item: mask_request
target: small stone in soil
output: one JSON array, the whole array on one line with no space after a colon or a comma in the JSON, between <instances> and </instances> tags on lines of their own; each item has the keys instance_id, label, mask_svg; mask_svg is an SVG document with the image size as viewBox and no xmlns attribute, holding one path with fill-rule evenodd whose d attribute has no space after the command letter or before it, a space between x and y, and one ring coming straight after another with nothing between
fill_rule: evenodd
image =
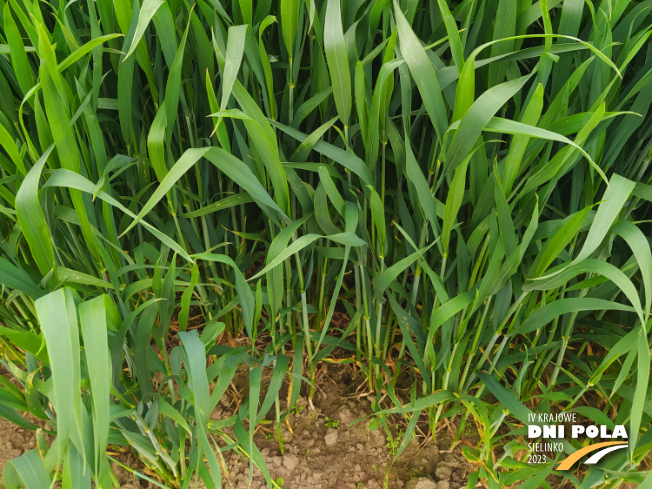
<instances>
[{"instance_id":1,"label":"small stone in soil","mask_svg":"<svg viewBox=\"0 0 652 489\"><path fill-rule=\"evenodd\" d=\"M270 461L273 465L278 466L280 467L282 463L282 458L279 456L274 456L276 457L271 457Z\"/></svg>"},{"instance_id":2,"label":"small stone in soil","mask_svg":"<svg viewBox=\"0 0 652 489\"><path fill-rule=\"evenodd\" d=\"M417 477L419 478L414 478L409 481L406 486L406 489L438 489L437 485L432 479L425 477Z\"/></svg>"},{"instance_id":3,"label":"small stone in soil","mask_svg":"<svg viewBox=\"0 0 652 489\"><path fill-rule=\"evenodd\" d=\"M377 446L384 446L385 442L385 440L382 434L378 431L373 431L371 434L373 444Z\"/></svg>"},{"instance_id":4,"label":"small stone in soil","mask_svg":"<svg viewBox=\"0 0 652 489\"><path fill-rule=\"evenodd\" d=\"M437 468L435 472L436 477L440 480L446 480L446 481L450 480L452 474L452 470L451 467L445 464L440 464Z\"/></svg>"},{"instance_id":5,"label":"small stone in soil","mask_svg":"<svg viewBox=\"0 0 652 489\"><path fill-rule=\"evenodd\" d=\"M332 446L336 444L338 439L338 434L336 430L331 428L328 431L324 438L325 444L328 446Z\"/></svg>"},{"instance_id":6,"label":"small stone in soil","mask_svg":"<svg viewBox=\"0 0 652 489\"><path fill-rule=\"evenodd\" d=\"M353 422L354 417L350 410L345 407L341 407L338 413L339 417L339 420L342 425L348 425L352 420Z\"/></svg>"},{"instance_id":7,"label":"small stone in soil","mask_svg":"<svg viewBox=\"0 0 652 489\"><path fill-rule=\"evenodd\" d=\"M287 468L289 470L293 470L298 465L299 461L297 456L293 455L285 455L283 458L283 466Z\"/></svg>"}]
</instances>

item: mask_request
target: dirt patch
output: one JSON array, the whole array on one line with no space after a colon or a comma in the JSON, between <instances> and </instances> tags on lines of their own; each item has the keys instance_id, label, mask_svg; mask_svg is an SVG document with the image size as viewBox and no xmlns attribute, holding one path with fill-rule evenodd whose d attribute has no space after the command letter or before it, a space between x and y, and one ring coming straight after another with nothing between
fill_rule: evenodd
<instances>
[{"instance_id":1,"label":"dirt patch","mask_svg":"<svg viewBox=\"0 0 652 489\"><path fill-rule=\"evenodd\" d=\"M2 475L7 462L22 455L27 451L33 449L37 449L36 432L31 430L20 427L0 416L0 489L5 489L2 480ZM49 432L50 426L43 420L37 418L30 414L20 413L30 422ZM19 387L18 383L4 367L0 365L0 374L6 378L15 385ZM45 443L52 444L52 438L49 434L44 434Z\"/></svg>"},{"instance_id":2,"label":"dirt patch","mask_svg":"<svg viewBox=\"0 0 652 489\"><path fill-rule=\"evenodd\" d=\"M284 452L280 449L275 424L266 424L257 430L253 440L261 451L273 479L287 489L377 489L384 488L455 489L466 486L469 472L474 469L462 455L459 446L451 449L451 439L446 437L436 444L430 439L425 441L413 438L397 460L394 454L402 439L402 429L400 424L391 425L389 434L381 427L370 426L369 419L353 422L372 415L371 396L357 394L355 387L363 380L355 377L355 373L348 367L330 365L328 375L322 375L318 381L312 406L301 396L293 413L288 416L289 425L283 421L281 428ZM228 452L225 456L226 466L225 487L229 489L243 489L249 487L250 461L234 452ZM263 489L266 485L261 472L254 467L251 489ZM212 413L214 420L229 416L229 407ZM239 389L245 390L246 381L237 375L233 382Z\"/></svg>"},{"instance_id":3,"label":"dirt patch","mask_svg":"<svg viewBox=\"0 0 652 489\"><path fill-rule=\"evenodd\" d=\"M13 424L4 418L0 417L0 475L1 475L5 465L9 461L20 456L28 450L36 448L35 432L25 429ZM0 487L4 487L1 482L0 477Z\"/></svg>"},{"instance_id":4,"label":"dirt patch","mask_svg":"<svg viewBox=\"0 0 652 489\"><path fill-rule=\"evenodd\" d=\"M282 452L277 437L276 427L271 419L258 427L254 439L255 444L261 451L273 479L285 489L329 489L333 488L354 489L454 489L466 487L468 475L474 468L461 455L459 447L450 448L451 438L445 436L436 444L431 440L413 438L397 459L393 453L402 441L402 428L398 418L391 420L389 434L380 426L370 426L369 419L353 422L372 415L372 396L358 391L363 380L350 366L330 365L328 371L319 376L311 407L304 396L299 397L296 408L281 425ZM16 426L0 417L0 475L6 462L36 447L34 432ZM226 489L243 489L249 487L249 459L230 450L223 453L226 469L222 479ZM227 395L211 418L217 420L230 416L248 392L248 370L244 364L234 379L232 397ZM111 464L121 488L140 489L153 486L116 464ZM111 454L127 467L143 470L142 463L127 450ZM261 489L267 487L261 471L254 467L251 489ZM281 391L283 397L287 396L287 384Z\"/></svg>"},{"instance_id":5,"label":"dirt patch","mask_svg":"<svg viewBox=\"0 0 652 489\"><path fill-rule=\"evenodd\" d=\"M141 489L154 487L150 483L143 479L138 478L131 472L117 464L113 462L111 464L113 472L119 484L121 489ZM123 453L113 454L114 458L120 461L120 463L128 467L142 469L142 462L137 459L134 455L128 452L121 452Z\"/></svg>"},{"instance_id":6,"label":"dirt patch","mask_svg":"<svg viewBox=\"0 0 652 489\"><path fill-rule=\"evenodd\" d=\"M0 488L4 489L2 482L2 474L6 463L32 449L36 449L36 432L22 428L12 423L4 418L0 417ZM114 474L122 489L142 489L150 485L145 481L140 481L130 472L116 464L112 464ZM122 453L118 454L113 454L120 462L130 467L139 467L143 465L132 455L128 453ZM43 424L43 422L34 418L30 418L30 421ZM48 435L47 440L51 445L52 439Z\"/></svg>"}]
</instances>

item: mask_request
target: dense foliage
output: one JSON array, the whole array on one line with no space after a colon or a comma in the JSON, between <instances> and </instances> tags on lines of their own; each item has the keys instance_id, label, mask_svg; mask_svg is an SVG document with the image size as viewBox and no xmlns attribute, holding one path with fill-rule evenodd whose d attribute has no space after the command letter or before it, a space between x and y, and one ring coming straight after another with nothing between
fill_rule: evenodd
<instances>
[{"instance_id":1,"label":"dense foliage","mask_svg":"<svg viewBox=\"0 0 652 489\"><path fill-rule=\"evenodd\" d=\"M3 483L8 487L44 488L60 477L63 488L112 487L107 444L131 446L164 487L188 487L197 474L210 487L220 487L220 446L242 451L271 479L253 442L254 427L267 416L282 420L320 361L356 362L384 404L375 403L381 423L394 412L407 423L399 455L420 422L431 437L444 418L478 427L483 441L465 454L479 465L470 485L480 476L491 488L527 481L524 487L544 487L556 464L524 465L525 447L517 440L531 412L575 411L594 421L628 425L631 445L583 475L582 487L644 478L632 472L652 447L649 332L652 297L652 257L650 249L652 53L650 1L518 0L401 0L238 0L139 0L53 1L0 0L0 340L3 363L19 387L0 377L0 416L36 429L19 411L49 421L57 440L49 449L40 431L39 446L6 466ZM241 362L250 366L250 398L231 418L215 423L209 418ZM399 376L414 384L409 398L401 398L394 389ZM288 400L278 398L283 381L290 384ZM576 473L554 473L579 484ZM246 337L242 347L225 339ZM262 389L263 370L273 373Z\"/></svg>"}]
</instances>

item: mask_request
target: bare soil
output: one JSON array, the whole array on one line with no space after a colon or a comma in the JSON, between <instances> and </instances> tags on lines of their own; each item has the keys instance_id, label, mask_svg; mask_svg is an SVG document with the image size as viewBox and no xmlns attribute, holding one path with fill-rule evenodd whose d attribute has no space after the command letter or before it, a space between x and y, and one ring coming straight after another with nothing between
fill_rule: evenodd
<instances>
[{"instance_id":1,"label":"bare soil","mask_svg":"<svg viewBox=\"0 0 652 489\"><path fill-rule=\"evenodd\" d=\"M0 475L2 472L6 462L21 455L27 450L36 448L35 433L29 430L23 429L0 417ZM0 487L5 487L3 486L0 481Z\"/></svg>"},{"instance_id":2,"label":"bare soil","mask_svg":"<svg viewBox=\"0 0 652 489\"><path fill-rule=\"evenodd\" d=\"M370 429L368 416L373 413L371 406L372 396L360 391L362 377L358 378L349 366L330 365L328 370L319 376L311 407L304 396L299 398L297 409L281 424L282 452L272 420L258 427L254 439L266 462L272 477L285 489L394 489L415 487L419 489L455 489L466 487L468 475L475 468L462 456L459 445L451 449L451 433L440 433L437 444L430 439L413 438L398 459L392 454L392 445L398 446L402 429L399 417L391 421L391 438L382 427ZM251 486L249 486L249 460L233 451L223 453L225 464L223 486L228 489L262 489L267 487L260 469L254 468ZM0 474L6 462L35 447L35 437L33 432L18 427L0 417ZM231 392L211 416L214 421L230 416L248 390L248 376L246 366L235 376ZM154 486L114 464L114 472L121 486L126 489L140 489ZM113 454L124 464L147 473L140 462L130 453ZM287 384L281 392L287 396Z\"/></svg>"},{"instance_id":3,"label":"bare soil","mask_svg":"<svg viewBox=\"0 0 652 489\"><path fill-rule=\"evenodd\" d=\"M420 480L424 489L455 489L466 486L469 473L474 467L462 456L459 445L451 450L451 437L445 436L436 445L432 440L412 439L396 461L391 451L393 438L397 447L401 440L394 424L390 440L383 427L371 431L368 419L353 422L373 414L370 401L374 398L355 393L355 387L362 379L351 378L351 368L330 365L330 373L322 375L318 381L312 408L303 397L298 400L298 409L288 417L289 428L285 422L281 425L284 453L280 449L273 424L264 425L256 433L254 440L264 456L273 479L283 479L283 488L294 489L378 489L382 488L395 489L406 487L410 480ZM231 451L225 458L227 463L226 487L230 489L243 489L249 487L249 461ZM266 485L259 470L254 467L252 489L263 489ZM231 414L227 409L213 413L214 420ZM334 420L338 426L331 425ZM327 417L331 426L327 426Z\"/></svg>"}]
</instances>

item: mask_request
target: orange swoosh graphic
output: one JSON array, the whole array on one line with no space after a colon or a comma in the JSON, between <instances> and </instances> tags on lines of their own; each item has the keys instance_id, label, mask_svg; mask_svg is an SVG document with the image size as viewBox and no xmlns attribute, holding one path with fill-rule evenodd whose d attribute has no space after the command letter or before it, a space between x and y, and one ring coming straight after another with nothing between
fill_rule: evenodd
<instances>
[{"instance_id":1,"label":"orange swoosh graphic","mask_svg":"<svg viewBox=\"0 0 652 489\"><path fill-rule=\"evenodd\" d=\"M626 445L628 442L613 441L615 442L604 442L596 444L590 445L575 452L571 455L565 459L561 461L555 470L566 470L570 469L573 465L577 461L587 454L602 448L615 445Z\"/></svg>"}]
</instances>

